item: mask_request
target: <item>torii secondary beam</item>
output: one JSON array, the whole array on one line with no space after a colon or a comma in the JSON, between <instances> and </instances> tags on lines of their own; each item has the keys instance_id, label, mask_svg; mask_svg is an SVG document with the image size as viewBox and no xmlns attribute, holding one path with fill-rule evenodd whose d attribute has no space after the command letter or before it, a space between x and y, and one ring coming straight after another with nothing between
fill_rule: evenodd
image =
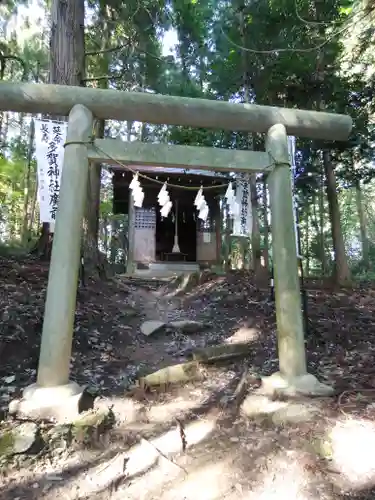
<instances>
[{"instance_id":1,"label":"torii secondary beam","mask_svg":"<svg viewBox=\"0 0 375 500\"><path fill-rule=\"evenodd\" d=\"M350 116L321 112L247 104L232 103L221 101L162 95L149 93L131 92L45 84L11 83L0 83L0 110L27 113L38 113L67 116L75 104L85 105L97 119L130 120L156 124L174 125L265 133L275 124L284 125L288 134L312 139L333 140L346 140L352 128L352 121Z\"/></svg>"},{"instance_id":2,"label":"torii secondary beam","mask_svg":"<svg viewBox=\"0 0 375 500\"><path fill-rule=\"evenodd\" d=\"M264 152L245 151L203 147L173 145L149 143L143 143L138 141L126 142L116 139L96 139L93 145L88 145L88 156L91 161L110 164L124 163L128 165L147 165L155 167L174 167L186 169L194 169L232 172L247 172L252 173L266 171L272 166L268 153Z\"/></svg>"}]
</instances>

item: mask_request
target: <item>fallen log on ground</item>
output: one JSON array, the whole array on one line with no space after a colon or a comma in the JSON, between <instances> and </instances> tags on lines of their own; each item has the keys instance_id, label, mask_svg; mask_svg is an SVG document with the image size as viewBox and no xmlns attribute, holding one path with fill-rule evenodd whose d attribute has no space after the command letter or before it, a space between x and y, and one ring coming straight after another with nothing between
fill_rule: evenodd
<instances>
[{"instance_id":1,"label":"fallen log on ground","mask_svg":"<svg viewBox=\"0 0 375 500\"><path fill-rule=\"evenodd\" d=\"M180 364L168 366L138 379L139 388L143 390L153 387L164 386L171 384L187 383L195 380L199 380L203 378L201 363L206 364L224 361L229 359L243 357L249 354L251 349L251 345L247 343L238 343L234 344L225 344L194 350L191 355L193 360Z\"/></svg>"},{"instance_id":2,"label":"fallen log on ground","mask_svg":"<svg viewBox=\"0 0 375 500\"><path fill-rule=\"evenodd\" d=\"M160 386L171 384L185 383L196 380L202 379L203 375L201 371L201 368L198 362L194 360L184 363L169 366L147 375L143 377L139 378L139 385L141 389L146 389L151 387Z\"/></svg>"},{"instance_id":3,"label":"fallen log on ground","mask_svg":"<svg viewBox=\"0 0 375 500\"><path fill-rule=\"evenodd\" d=\"M193 360L198 362L205 363L213 363L227 360L238 357L244 357L250 353L251 349L251 344L247 343L236 343L234 344L222 344L194 350L191 355Z\"/></svg>"}]
</instances>

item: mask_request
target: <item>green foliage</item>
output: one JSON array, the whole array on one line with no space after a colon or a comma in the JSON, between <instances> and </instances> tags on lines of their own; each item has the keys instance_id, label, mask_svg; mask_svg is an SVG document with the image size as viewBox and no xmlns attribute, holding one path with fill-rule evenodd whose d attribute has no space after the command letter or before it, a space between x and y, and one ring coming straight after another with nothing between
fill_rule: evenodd
<instances>
[{"instance_id":1,"label":"green foliage","mask_svg":"<svg viewBox=\"0 0 375 500\"><path fill-rule=\"evenodd\" d=\"M136 90L188 97L244 102L248 98L258 104L305 108L349 113L353 117L354 127L349 141L338 145L298 139L299 157L297 163L296 196L300 211L303 247L306 251L309 270L321 270L325 259L327 271L332 264L332 243L322 164L322 150L329 149L334 164L338 187L342 226L347 252L355 273L362 273L363 266L358 217L352 186L361 181L366 210L369 241L375 241L375 211L372 198L375 127L371 124L375 109L375 61L374 12L364 0L328 0L321 2L306 0L239 0L232 2L225 0L188 1L176 0L119 1L89 0L90 21L86 28L86 69L87 85L116 88L123 91ZM11 134L8 114L0 124L0 223L9 240L19 239L23 216L27 145L21 138L27 137L27 120L21 116L17 118L20 134ZM124 124L108 123L105 133L150 141L165 141L170 143L245 149L252 145L256 150L264 147L264 136L213 130L129 124ZM20 46L15 33L1 48L3 54L11 54L22 60L27 68L26 77L29 81L48 81L48 37L41 33ZM106 184L103 191L100 228L104 249L117 262L122 261L126 242L122 240L127 221L113 216L110 187ZM163 34L170 29L176 30L178 41L175 54L163 56ZM23 76L23 66L17 58L7 64L3 77L9 80L20 80ZM13 11L22 2L8 1L0 7L0 25L4 25ZM243 250L241 241L233 239L232 253L240 255ZM36 167L32 163L30 193L35 189ZM374 262L370 245L370 263Z\"/></svg>"},{"instance_id":2,"label":"green foliage","mask_svg":"<svg viewBox=\"0 0 375 500\"><path fill-rule=\"evenodd\" d=\"M161 1L153 0L145 2L132 1L125 3L115 0L109 5L105 2L90 1L89 4L93 11L93 21L86 31L86 43L88 54L86 63L88 76L94 83L96 77L103 79L113 86L116 81L116 87L122 90L157 89L160 84L160 76L162 72L164 61L161 54L160 32L169 25L165 15L165 5Z\"/></svg>"},{"instance_id":3,"label":"green foliage","mask_svg":"<svg viewBox=\"0 0 375 500\"><path fill-rule=\"evenodd\" d=\"M24 257L28 254L30 249L29 247L25 248L25 246L21 245L19 241L15 240L16 241L8 241L4 243L0 241L0 257Z\"/></svg>"}]
</instances>

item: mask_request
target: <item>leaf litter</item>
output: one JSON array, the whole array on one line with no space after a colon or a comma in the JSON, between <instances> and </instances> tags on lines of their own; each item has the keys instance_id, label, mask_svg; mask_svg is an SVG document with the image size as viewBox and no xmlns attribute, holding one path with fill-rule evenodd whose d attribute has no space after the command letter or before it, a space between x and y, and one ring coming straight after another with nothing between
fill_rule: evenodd
<instances>
[{"instance_id":1,"label":"leaf litter","mask_svg":"<svg viewBox=\"0 0 375 500\"><path fill-rule=\"evenodd\" d=\"M179 279L166 281L132 279L121 276L105 281L90 281L78 291L71 369L72 379L98 392L97 403L112 408L115 423L101 435L90 436L89 442L74 444L68 436L69 430L38 423L38 433L44 443L35 451L3 456L0 440L1 481L0 496L5 499L53 499L58 497L73 499L197 499L202 500L283 498L314 499L375 498L375 448L366 452L367 468L343 467L344 460L360 461L361 453L351 446L351 457L337 457L329 433L338 428L374 432L365 442L373 442L375 431L371 426L375 417L374 334L375 290L370 286L338 291L322 288L312 281L308 285L309 330L306 336L307 361L310 372L337 389L337 396L318 400L267 401L256 416L245 414L243 400L259 388L260 378L277 370L276 329L274 305L269 299L269 291L257 289L251 272L234 272L221 276L206 272L183 281ZM1 293L0 298L0 410L2 414L1 437L21 425L6 415L9 401L20 396L23 388L36 380L48 270L47 265L35 260L2 259L0 266ZM135 385L138 379L154 371L187 361L195 349L247 341L251 347L247 357L203 366L201 379L145 390ZM146 321L157 321L164 326L148 336L140 331ZM345 433L337 431L342 450ZM183 323L195 326L183 331ZM345 469L352 471L348 480Z\"/></svg>"}]
</instances>

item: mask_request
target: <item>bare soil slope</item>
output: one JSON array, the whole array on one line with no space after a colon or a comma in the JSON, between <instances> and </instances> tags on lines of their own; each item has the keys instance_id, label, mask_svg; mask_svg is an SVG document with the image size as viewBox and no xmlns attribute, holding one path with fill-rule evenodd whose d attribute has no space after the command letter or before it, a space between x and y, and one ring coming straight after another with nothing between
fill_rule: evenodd
<instances>
[{"instance_id":1,"label":"bare soil slope","mask_svg":"<svg viewBox=\"0 0 375 500\"><path fill-rule=\"evenodd\" d=\"M127 499L131 500L308 499L375 498L375 367L375 290L371 288L341 291L311 287L308 293L309 313L309 331L306 339L309 370L321 380L337 387L337 396L324 399L284 401L255 400L251 398L259 386L259 377L277 370L274 305L268 301L268 293L255 289L250 273L233 273L223 277L208 274L192 283L140 281L117 277L107 282L90 282L78 295L72 363L72 378L99 391L98 405L111 406L115 419L113 427L87 439L67 440L62 431L49 424L38 424L41 436L60 432L58 444L45 443L37 451L4 457L0 448L1 476L0 497L6 499ZM39 349L48 269L39 262L4 259L0 261L0 403L2 414L0 434L19 424L6 416L8 401L19 395L22 388L35 380ZM248 358L203 367L200 380L148 392L129 390L139 376L169 365L183 362L195 347L246 341L252 345ZM189 332L167 328L146 338L139 328L145 320L189 320L201 322L203 327Z\"/></svg>"}]
</instances>

